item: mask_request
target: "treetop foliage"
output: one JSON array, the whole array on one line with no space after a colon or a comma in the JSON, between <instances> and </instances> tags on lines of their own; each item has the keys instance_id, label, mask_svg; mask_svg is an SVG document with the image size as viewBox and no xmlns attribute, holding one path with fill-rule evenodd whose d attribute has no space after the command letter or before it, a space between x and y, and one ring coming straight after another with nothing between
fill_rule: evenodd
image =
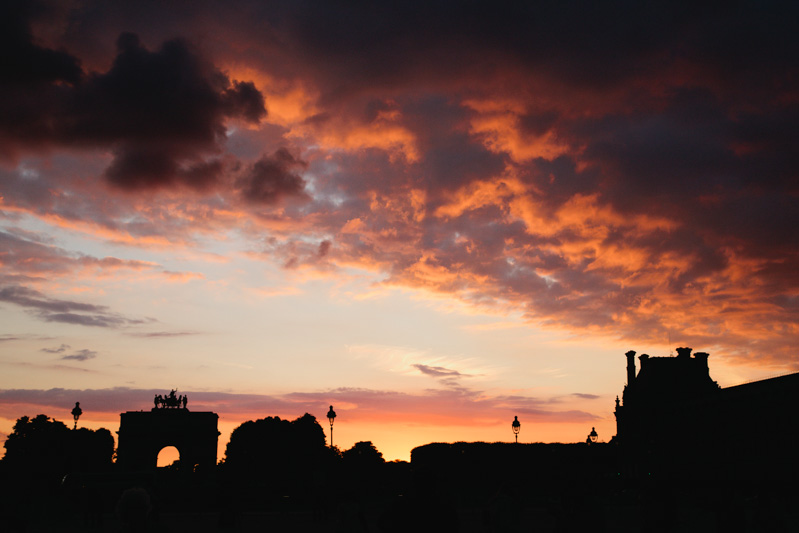
<instances>
[{"instance_id":1,"label":"treetop foliage","mask_svg":"<svg viewBox=\"0 0 799 533\"><path fill-rule=\"evenodd\" d=\"M101 471L111 467L114 450L114 438L108 429L101 428L95 431L85 428L71 430L62 422L41 414L31 418L25 415L18 419L4 445L6 453L1 462L3 467L7 472L22 473L30 480L59 479L68 473L79 471Z\"/></svg>"}]
</instances>

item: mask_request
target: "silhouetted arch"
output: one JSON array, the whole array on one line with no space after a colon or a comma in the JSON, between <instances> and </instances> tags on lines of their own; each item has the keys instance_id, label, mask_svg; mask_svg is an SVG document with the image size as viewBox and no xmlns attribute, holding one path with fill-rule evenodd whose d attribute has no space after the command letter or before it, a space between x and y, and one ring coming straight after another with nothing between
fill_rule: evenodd
<instances>
[{"instance_id":1,"label":"silhouetted arch","mask_svg":"<svg viewBox=\"0 0 799 533\"><path fill-rule=\"evenodd\" d=\"M122 413L118 435L117 462L124 470L147 470L156 469L159 451L168 446L173 446L178 449L182 464L201 469L212 468L216 465L218 435L218 414L211 412L191 412L186 409L155 409L149 412L140 411Z\"/></svg>"}]
</instances>

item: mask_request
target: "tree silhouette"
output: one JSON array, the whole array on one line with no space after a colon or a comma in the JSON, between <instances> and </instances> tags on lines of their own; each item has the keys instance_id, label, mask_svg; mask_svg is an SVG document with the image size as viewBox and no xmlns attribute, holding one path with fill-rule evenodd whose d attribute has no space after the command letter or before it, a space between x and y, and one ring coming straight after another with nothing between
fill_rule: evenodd
<instances>
[{"instance_id":1,"label":"tree silhouette","mask_svg":"<svg viewBox=\"0 0 799 533\"><path fill-rule=\"evenodd\" d=\"M18 419L4 445L6 453L2 460L4 473L17 482L26 485L37 484L42 481L54 483L66 473L68 460L66 447L69 430L65 424L41 414L32 419L26 416Z\"/></svg>"},{"instance_id":2,"label":"tree silhouette","mask_svg":"<svg viewBox=\"0 0 799 533\"><path fill-rule=\"evenodd\" d=\"M324 430L313 416L307 413L293 421L283 420L278 417L271 417L243 423L232 432L221 468L225 477L231 482L240 485L259 486L263 489L272 492L293 492L306 490L312 482L315 472L328 461L331 455L326 446Z\"/></svg>"},{"instance_id":3,"label":"tree silhouette","mask_svg":"<svg viewBox=\"0 0 799 533\"><path fill-rule=\"evenodd\" d=\"M378 451L371 441L361 441L354 444L353 447L343 452L342 457L346 468L363 469L376 468L385 463L382 453Z\"/></svg>"},{"instance_id":4,"label":"tree silhouette","mask_svg":"<svg viewBox=\"0 0 799 533\"><path fill-rule=\"evenodd\" d=\"M113 436L110 431L104 428L93 430L85 428L70 431L72 471L89 472L98 472L105 471L111 468L115 445Z\"/></svg>"},{"instance_id":5,"label":"tree silhouette","mask_svg":"<svg viewBox=\"0 0 799 533\"><path fill-rule=\"evenodd\" d=\"M342 467L345 479L349 485L349 489L353 494L357 494L362 498L375 498L379 491L378 487L382 484L385 464L382 453L378 451L371 441L362 441L354 444L352 448L345 450L342 454Z\"/></svg>"},{"instance_id":6,"label":"tree silhouette","mask_svg":"<svg viewBox=\"0 0 799 533\"><path fill-rule=\"evenodd\" d=\"M314 457L320 455L320 451L324 450L326 446L326 439L324 431L322 427L312 415L305 413L304 415L291 422L292 430L293 446L298 448L298 453L302 453L308 457Z\"/></svg>"},{"instance_id":7,"label":"tree silhouette","mask_svg":"<svg viewBox=\"0 0 799 533\"><path fill-rule=\"evenodd\" d=\"M69 472L89 471L95 472L105 470L111 466L114 449L114 439L110 432L103 428L95 431L85 428L71 430L63 423L41 414L33 418L25 416L18 419L5 443L6 453L2 460L3 473L20 483L33 484L41 482L52 484L59 482Z\"/></svg>"}]
</instances>

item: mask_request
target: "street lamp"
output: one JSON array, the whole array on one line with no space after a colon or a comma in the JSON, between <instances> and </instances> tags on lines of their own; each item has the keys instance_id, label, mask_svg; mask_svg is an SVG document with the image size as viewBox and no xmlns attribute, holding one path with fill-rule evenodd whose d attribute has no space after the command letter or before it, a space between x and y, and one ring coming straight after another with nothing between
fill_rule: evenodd
<instances>
[{"instance_id":1,"label":"street lamp","mask_svg":"<svg viewBox=\"0 0 799 533\"><path fill-rule=\"evenodd\" d=\"M73 416L74 421L74 425L73 430L76 429L78 420L82 413L79 402L76 402L75 406L72 410L71 413Z\"/></svg>"},{"instance_id":2,"label":"street lamp","mask_svg":"<svg viewBox=\"0 0 799 533\"><path fill-rule=\"evenodd\" d=\"M330 429L331 441L330 445L332 449L333 445L333 426L336 415L332 405L330 405L330 408L327 414L327 418L328 418L330 425Z\"/></svg>"},{"instance_id":3,"label":"street lamp","mask_svg":"<svg viewBox=\"0 0 799 533\"><path fill-rule=\"evenodd\" d=\"M594 427L592 427L592 431L589 433L588 437L588 441L591 445L596 443L598 438L598 434L596 432Z\"/></svg>"},{"instance_id":4,"label":"street lamp","mask_svg":"<svg viewBox=\"0 0 799 533\"><path fill-rule=\"evenodd\" d=\"M514 420L512 423L512 430L514 434L515 438L515 442L518 443L518 435L520 431L520 423L518 420L518 416L514 416Z\"/></svg>"}]
</instances>

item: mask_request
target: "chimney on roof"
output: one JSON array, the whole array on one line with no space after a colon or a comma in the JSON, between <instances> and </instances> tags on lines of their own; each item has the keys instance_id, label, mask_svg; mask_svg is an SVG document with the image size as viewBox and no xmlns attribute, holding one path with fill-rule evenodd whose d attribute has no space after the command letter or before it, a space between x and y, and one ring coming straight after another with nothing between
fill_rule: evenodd
<instances>
[{"instance_id":1,"label":"chimney on roof","mask_svg":"<svg viewBox=\"0 0 799 533\"><path fill-rule=\"evenodd\" d=\"M691 352L692 352L692 348L688 347L680 347L676 349L678 354L677 357L679 359L685 359L690 358Z\"/></svg>"},{"instance_id":2,"label":"chimney on roof","mask_svg":"<svg viewBox=\"0 0 799 533\"><path fill-rule=\"evenodd\" d=\"M693 357L698 361L697 366L699 366L703 371L709 375L708 358L709 354L705 352L696 352Z\"/></svg>"},{"instance_id":3,"label":"chimney on roof","mask_svg":"<svg viewBox=\"0 0 799 533\"><path fill-rule=\"evenodd\" d=\"M634 358L637 352L631 350L626 353L627 361L627 381L628 385L632 385L635 380L636 375L635 362Z\"/></svg>"}]
</instances>

